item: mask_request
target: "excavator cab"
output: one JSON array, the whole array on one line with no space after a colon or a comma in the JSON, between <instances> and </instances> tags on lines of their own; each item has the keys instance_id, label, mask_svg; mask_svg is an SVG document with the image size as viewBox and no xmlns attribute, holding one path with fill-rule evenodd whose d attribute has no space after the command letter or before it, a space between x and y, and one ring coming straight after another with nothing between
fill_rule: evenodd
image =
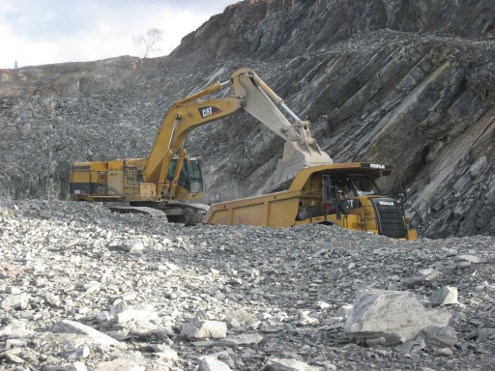
<instances>
[{"instance_id":1,"label":"excavator cab","mask_svg":"<svg viewBox=\"0 0 495 371\"><path fill-rule=\"evenodd\" d=\"M204 189L204 185L202 172L203 164L201 157L190 157L184 159L181 169L178 181L178 185L189 193L202 193ZM176 155L172 160L168 170L167 180L172 181L175 173L178 161L178 157Z\"/></svg>"}]
</instances>

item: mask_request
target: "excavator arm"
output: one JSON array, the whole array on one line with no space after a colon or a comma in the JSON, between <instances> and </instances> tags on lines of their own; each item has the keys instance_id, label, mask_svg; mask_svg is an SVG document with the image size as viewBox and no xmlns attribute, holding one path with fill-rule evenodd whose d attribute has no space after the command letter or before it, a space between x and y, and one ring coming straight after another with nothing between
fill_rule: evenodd
<instances>
[{"instance_id":1,"label":"excavator arm","mask_svg":"<svg viewBox=\"0 0 495 371\"><path fill-rule=\"evenodd\" d=\"M311 134L309 121L302 121L295 113L291 111L280 97L253 71L247 68L241 68L234 73L231 80L237 96L243 96L245 100L244 109L267 127L285 140L283 157L279 160L277 168L271 179L272 190L283 188L292 181L296 174L303 168L325 164L334 163L326 152L322 151ZM282 109L294 120L293 125L286 117L281 110Z\"/></svg>"},{"instance_id":2,"label":"excavator arm","mask_svg":"<svg viewBox=\"0 0 495 371\"><path fill-rule=\"evenodd\" d=\"M144 181L157 184L157 194L168 199L173 199L183 161L186 156L184 144L190 132L196 127L246 111L286 141L283 158L279 162L273 181L274 188L287 181L292 179L299 170L305 167L331 163L331 158L320 149L310 133L309 122L300 120L285 104L283 100L253 71L247 68L242 68L234 72L229 81L223 83L217 82L203 90L173 104L169 111L164 116L153 146L143 170ZM201 99L218 92L228 84L233 88L234 94L223 98L209 99ZM173 180L167 180L168 169L174 156L178 155L178 160ZM284 109L293 120L292 124L280 109Z\"/></svg>"}]
</instances>

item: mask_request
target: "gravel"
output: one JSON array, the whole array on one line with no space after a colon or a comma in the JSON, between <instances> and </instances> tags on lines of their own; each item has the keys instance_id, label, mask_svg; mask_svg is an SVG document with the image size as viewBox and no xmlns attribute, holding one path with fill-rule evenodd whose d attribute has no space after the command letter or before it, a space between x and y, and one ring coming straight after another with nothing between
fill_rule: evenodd
<instances>
[{"instance_id":1,"label":"gravel","mask_svg":"<svg viewBox=\"0 0 495 371\"><path fill-rule=\"evenodd\" d=\"M251 370L354 370L368 368L382 369L485 370L494 367L495 339L495 236L409 241L399 241L380 236L317 225L283 229L237 226L232 227L207 225L185 226L142 215L113 213L102 205L60 201L4 201L0 205L0 370L194 370L220 369ZM360 314L352 308L356 299L369 292L397 297L417 298L418 313L444 311L451 322L423 328L415 338L392 343L380 341L389 337L386 332L366 337L344 331L347 319ZM383 311L378 320L386 322L400 321L396 314ZM456 292L455 299L445 300L447 292ZM421 322L414 313L408 320Z\"/></svg>"}]
</instances>

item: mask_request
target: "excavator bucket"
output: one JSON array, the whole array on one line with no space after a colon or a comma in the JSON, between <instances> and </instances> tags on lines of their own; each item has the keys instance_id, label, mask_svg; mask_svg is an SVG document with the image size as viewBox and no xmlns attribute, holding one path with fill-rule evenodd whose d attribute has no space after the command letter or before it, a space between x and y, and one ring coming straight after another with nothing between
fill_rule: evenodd
<instances>
[{"instance_id":1,"label":"excavator bucket","mask_svg":"<svg viewBox=\"0 0 495 371\"><path fill-rule=\"evenodd\" d=\"M279 159L277 167L271 179L271 187L272 191L275 191L287 188L301 169L324 164L331 164L333 162L329 155L320 149L316 142L311 145L303 144L296 142L286 142L284 146L283 158Z\"/></svg>"}]
</instances>

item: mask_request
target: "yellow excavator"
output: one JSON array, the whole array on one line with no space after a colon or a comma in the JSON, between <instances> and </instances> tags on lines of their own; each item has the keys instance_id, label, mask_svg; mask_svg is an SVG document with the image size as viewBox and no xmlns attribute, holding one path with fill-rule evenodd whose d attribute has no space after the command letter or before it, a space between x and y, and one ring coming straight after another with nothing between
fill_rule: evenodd
<instances>
[{"instance_id":1,"label":"yellow excavator","mask_svg":"<svg viewBox=\"0 0 495 371\"><path fill-rule=\"evenodd\" d=\"M278 182L292 179L297 171L305 167L331 162L330 157L320 149L310 133L309 122L298 120L292 125L278 107L284 108L291 116L297 117L284 103L259 77L255 72L247 68L241 68L232 75L230 80L222 83L216 82L205 89L186 98L175 102L164 116L153 146L148 158L131 158L112 161L78 162L72 164L70 184L70 197L74 200L112 202L128 202L133 206L159 208L165 212L169 220L178 222L191 223L201 222L206 210L196 204L183 202L203 198L203 181L201 159L187 156L184 144L190 132L197 127L215 121L243 112L247 112L256 118L268 128L282 137L294 154L285 162L278 174ZM226 97L211 99L201 99L215 93L230 85L235 93Z\"/></svg>"},{"instance_id":2,"label":"yellow excavator","mask_svg":"<svg viewBox=\"0 0 495 371\"><path fill-rule=\"evenodd\" d=\"M145 158L130 158L111 161L77 162L72 164L70 183L70 196L72 200L118 203L126 202L132 207L150 207L164 211L170 221L191 224L202 222L217 224L246 224L282 227L308 223L332 223L346 228L375 232L393 237L415 239L415 232L407 229L406 221L396 200L381 196L374 182L380 176L390 174L391 166L378 164L360 163L335 164L327 153L322 151L311 134L308 121L301 120L267 84L252 69L242 68L234 72L228 82L217 82L186 98L173 103L163 119L150 154ZM272 188L278 190L289 188L275 193L213 205L208 208L192 202L203 197L203 178L200 158L187 156L184 144L190 132L195 128L243 112L247 112L285 140L284 151L272 179ZM232 95L219 98L207 98L228 86L234 90Z\"/></svg>"}]
</instances>

